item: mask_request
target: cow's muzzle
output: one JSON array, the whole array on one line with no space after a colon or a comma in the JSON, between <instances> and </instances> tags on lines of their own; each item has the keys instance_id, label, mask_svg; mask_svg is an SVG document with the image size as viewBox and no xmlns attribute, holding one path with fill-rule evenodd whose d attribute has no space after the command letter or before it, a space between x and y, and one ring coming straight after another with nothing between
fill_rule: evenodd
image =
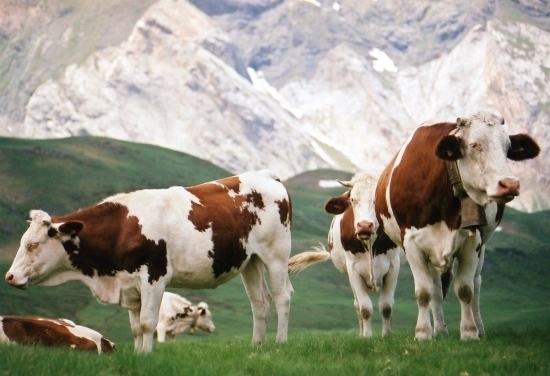
<instances>
[{"instance_id":1,"label":"cow's muzzle","mask_svg":"<svg viewBox=\"0 0 550 376\"><path fill-rule=\"evenodd\" d=\"M507 203L514 199L515 197L519 196L520 184L519 180L514 178L504 178L499 180L496 194L492 196L493 200L498 203L503 204Z\"/></svg>"},{"instance_id":2,"label":"cow's muzzle","mask_svg":"<svg viewBox=\"0 0 550 376\"><path fill-rule=\"evenodd\" d=\"M355 234L356 236L359 240L369 240L374 233L374 223L369 221L361 221L356 224Z\"/></svg>"},{"instance_id":3,"label":"cow's muzzle","mask_svg":"<svg viewBox=\"0 0 550 376\"><path fill-rule=\"evenodd\" d=\"M24 278L24 280L19 280L17 279L15 274L11 272L8 271L5 276L5 280L10 286L15 287L21 289L26 289L28 286L28 278Z\"/></svg>"}]
</instances>

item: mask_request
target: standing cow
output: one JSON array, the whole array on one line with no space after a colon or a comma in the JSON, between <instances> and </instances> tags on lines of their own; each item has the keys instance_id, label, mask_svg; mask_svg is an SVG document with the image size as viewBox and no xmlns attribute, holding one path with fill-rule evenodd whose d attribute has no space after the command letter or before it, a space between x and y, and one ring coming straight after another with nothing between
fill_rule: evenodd
<instances>
[{"instance_id":1,"label":"standing cow","mask_svg":"<svg viewBox=\"0 0 550 376\"><path fill-rule=\"evenodd\" d=\"M340 197L332 198L325 204L325 210L331 214L335 214L328 233L328 252L322 246L316 251L303 252L290 258L289 263L289 271L293 272L301 270L315 263L326 261L331 258L336 268L342 273L348 276L354 296L354 304L357 312L361 337L372 337L371 319L373 311L373 305L368 293L375 292L382 288L379 299L379 308L383 321L382 335L387 335L391 334L391 319L393 308L395 291L400 267L399 248L384 233L379 230L374 208L374 195L377 182L376 178L366 173L355 176L350 182L339 182L350 189Z\"/></svg>"},{"instance_id":2,"label":"standing cow","mask_svg":"<svg viewBox=\"0 0 550 376\"><path fill-rule=\"evenodd\" d=\"M0 343L9 343L33 345L39 345L51 347L67 347L73 349L96 352L100 354L106 352L111 352L115 350L115 344L104 337L96 331L84 326L78 325L67 319L53 319L31 316L0 316Z\"/></svg>"},{"instance_id":3,"label":"standing cow","mask_svg":"<svg viewBox=\"0 0 550 376\"><path fill-rule=\"evenodd\" d=\"M431 307L433 313L435 332L447 334L442 308L443 292L451 277L453 261L458 260L458 266L454 289L461 306L460 333L463 340L478 339L484 330L479 311L479 299L485 244L502 218L504 205L519 194L520 184L509 168L506 158L517 161L536 157L541 149L530 136L523 134L509 136L504 129L504 120L502 116L488 111L480 111L467 118L459 118L456 123L425 124L416 129L383 172L377 187L375 203L377 216L381 227L395 243L403 247L414 277L418 312L415 335L418 340L428 340L433 337L429 311ZM478 213L467 213L473 208Z\"/></svg>"},{"instance_id":4,"label":"standing cow","mask_svg":"<svg viewBox=\"0 0 550 376\"><path fill-rule=\"evenodd\" d=\"M29 282L51 286L78 279L88 286L99 301L119 305L129 310L130 322L137 352L151 352L153 345L153 335L157 325L160 304L166 286L195 289L215 288L240 274L251 303L253 315L253 343L265 342L267 320L271 295L264 278L264 271L268 272L278 317L277 342L285 342L287 338L290 301L293 290L287 272L287 266L291 245L291 203L287 191L276 175L268 170L247 173L187 188L177 186L166 189L149 189L114 195L97 204L64 216L52 216L42 211L32 209L30 226L21 239L20 247L5 280L14 287L26 288Z\"/></svg>"},{"instance_id":5,"label":"standing cow","mask_svg":"<svg viewBox=\"0 0 550 376\"><path fill-rule=\"evenodd\" d=\"M207 304L205 302L201 302L196 306L180 295L166 291L163 295L159 313L159 318L156 330L158 342L164 342L167 335L173 342L175 339L175 335L183 332L188 328L192 330L196 329L211 333L215 331L215 327L212 321L212 316Z\"/></svg>"}]
</instances>

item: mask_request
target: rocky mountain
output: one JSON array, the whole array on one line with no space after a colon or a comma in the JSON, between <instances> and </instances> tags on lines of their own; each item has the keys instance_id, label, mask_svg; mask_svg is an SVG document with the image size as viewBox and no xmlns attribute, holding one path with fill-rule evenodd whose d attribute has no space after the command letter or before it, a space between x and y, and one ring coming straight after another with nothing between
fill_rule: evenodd
<instances>
[{"instance_id":1,"label":"rocky mountain","mask_svg":"<svg viewBox=\"0 0 550 376\"><path fill-rule=\"evenodd\" d=\"M91 0L78 0L69 5L59 1L30 0L22 2L0 0L0 132L9 136L39 138L98 135L139 142L147 142L193 154L235 172L268 167L278 171L284 179L310 169L330 167L346 170L381 170L415 127L429 119L450 121L483 108L493 108L504 114L509 133L529 132L543 148L540 157L532 161L512 164L513 171L522 179L522 195L510 205L525 212L550 208L550 169L548 164L550 100L550 6L547 0L406 1L402 0L162 0L156 1L118 0L104 4Z\"/></svg>"}]
</instances>

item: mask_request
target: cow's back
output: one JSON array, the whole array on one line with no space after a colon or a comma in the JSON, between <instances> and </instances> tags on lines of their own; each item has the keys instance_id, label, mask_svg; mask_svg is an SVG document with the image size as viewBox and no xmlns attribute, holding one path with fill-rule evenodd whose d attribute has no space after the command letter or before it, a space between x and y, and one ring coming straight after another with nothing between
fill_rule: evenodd
<instances>
[{"instance_id":1,"label":"cow's back","mask_svg":"<svg viewBox=\"0 0 550 376\"><path fill-rule=\"evenodd\" d=\"M183 297L177 294L165 291L162 298L160 310L159 315L159 320L168 320L173 317L178 313L183 313L185 307L189 307L193 304Z\"/></svg>"},{"instance_id":2,"label":"cow's back","mask_svg":"<svg viewBox=\"0 0 550 376\"><path fill-rule=\"evenodd\" d=\"M129 206L129 215L136 214L145 237L159 244L165 243L168 267L166 272L170 281L170 286L186 288L214 288L235 277L246 265L253 253L268 252L269 244L283 242L290 248L291 203L286 189L273 173L267 170L263 170L230 177L186 188L174 187L164 190L151 190L132 192L130 196L120 195L109 199Z\"/></svg>"}]
</instances>

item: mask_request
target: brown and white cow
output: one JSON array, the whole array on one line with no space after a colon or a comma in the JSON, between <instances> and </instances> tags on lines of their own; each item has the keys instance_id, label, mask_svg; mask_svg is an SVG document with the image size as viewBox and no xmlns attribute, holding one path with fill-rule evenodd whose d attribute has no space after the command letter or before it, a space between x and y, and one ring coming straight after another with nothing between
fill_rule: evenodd
<instances>
[{"instance_id":1,"label":"brown and white cow","mask_svg":"<svg viewBox=\"0 0 550 376\"><path fill-rule=\"evenodd\" d=\"M435 333L447 334L442 307L444 285L450 283L453 261L457 259L458 265L454 287L461 306L461 340L476 339L485 332L479 311L480 277L486 243L502 218L504 205L519 194L520 186L519 180L510 170L507 159L518 161L536 157L540 149L531 137L525 134L509 135L505 131L503 117L490 111L480 111L469 117L458 119L456 123L425 124L418 127L382 173L376 192L375 206L380 226L395 243L403 247L414 277L418 312L415 335L418 340L432 339L430 307L433 313ZM465 229L461 200L465 195L469 196L486 217L486 225L471 229ZM461 185L450 181L454 176L460 177Z\"/></svg>"},{"instance_id":2,"label":"brown and white cow","mask_svg":"<svg viewBox=\"0 0 550 376\"><path fill-rule=\"evenodd\" d=\"M163 296L159 313L159 318L156 330L158 342L165 342L166 336L174 342L176 334L182 333L188 328L192 330L196 329L202 331L211 333L215 331L215 326L212 321L212 316L207 303L201 302L197 305L193 304L185 298L177 294L166 291Z\"/></svg>"},{"instance_id":3,"label":"brown and white cow","mask_svg":"<svg viewBox=\"0 0 550 376\"><path fill-rule=\"evenodd\" d=\"M104 337L96 331L84 326L78 325L67 319L53 319L30 316L0 316L0 343L8 343L34 345L39 345L53 347L68 347L73 349L98 352L100 354L106 352L111 352L115 350L115 344Z\"/></svg>"},{"instance_id":4,"label":"brown and white cow","mask_svg":"<svg viewBox=\"0 0 550 376\"><path fill-rule=\"evenodd\" d=\"M331 259L338 270L348 276L354 296L354 304L357 312L361 337L372 337L371 319L373 312L373 304L368 294L381 290L379 300L379 310L383 319L382 335L389 335L391 331L391 320L393 309L395 291L400 267L399 248L378 228L378 221L375 214L374 197L377 179L369 174L364 173L356 175L350 182L339 182L350 189L341 196L332 198L326 203L325 210L331 214L335 214L328 233L328 251L322 246L313 251L300 253L290 258L289 263L289 272L299 271L313 264Z\"/></svg>"},{"instance_id":5,"label":"brown and white cow","mask_svg":"<svg viewBox=\"0 0 550 376\"><path fill-rule=\"evenodd\" d=\"M286 189L275 174L267 169L243 174L186 188L177 186L166 189L149 189L119 194L107 198L100 203L62 216L52 216L42 211L32 209L30 226L21 239L20 247L5 279L13 287L26 288L29 283L51 286L77 279L88 286L99 301L119 305L129 310L131 328L137 352L151 352L162 297L166 286L197 289L216 288L240 274L251 303L253 315L253 343L265 342L267 320L272 291L278 315L277 342L287 341L290 301L293 290L286 270L291 246L291 203ZM264 278L265 269L270 275L271 293Z\"/></svg>"}]
</instances>

